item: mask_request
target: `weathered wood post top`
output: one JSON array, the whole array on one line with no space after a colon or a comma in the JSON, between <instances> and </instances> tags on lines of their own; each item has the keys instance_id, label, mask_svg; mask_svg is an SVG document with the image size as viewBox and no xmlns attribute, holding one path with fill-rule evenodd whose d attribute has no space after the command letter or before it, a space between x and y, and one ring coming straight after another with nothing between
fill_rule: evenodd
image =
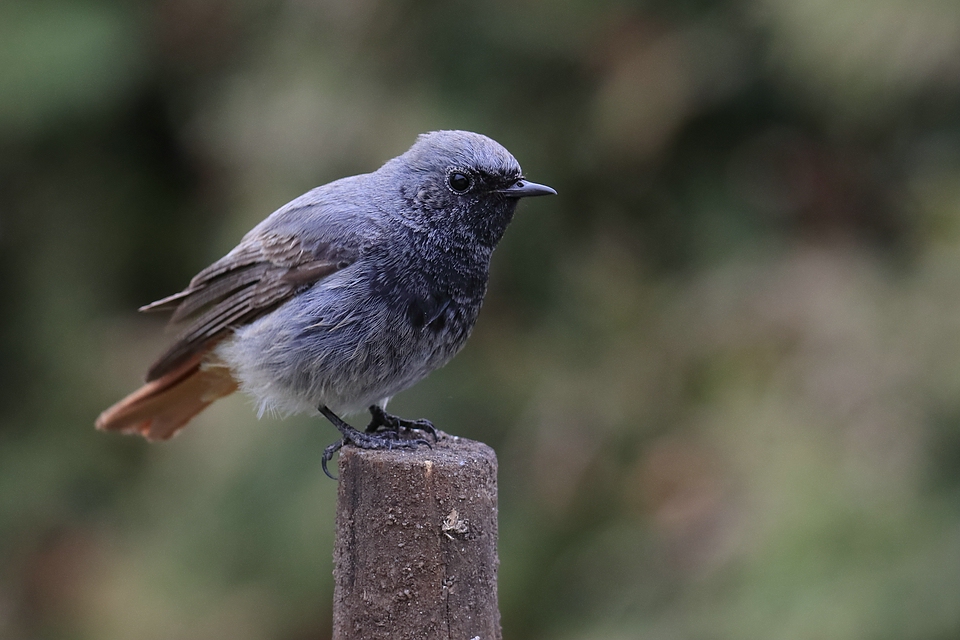
<instances>
[{"instance_id":1,"label":"weathered wood post top","mask_svg":"<svg viewBox=\"0 0 960 640\"><path fill-rule=\"evenodd\" d=\"M447 435L430 448L422 446L415 450L363 450L350 446L341 449L334 563L335 586L333 639L337 640L412 639L501 640L497 599L497 459L492 449L484 444Z\"/></svg>"}]
</instances>

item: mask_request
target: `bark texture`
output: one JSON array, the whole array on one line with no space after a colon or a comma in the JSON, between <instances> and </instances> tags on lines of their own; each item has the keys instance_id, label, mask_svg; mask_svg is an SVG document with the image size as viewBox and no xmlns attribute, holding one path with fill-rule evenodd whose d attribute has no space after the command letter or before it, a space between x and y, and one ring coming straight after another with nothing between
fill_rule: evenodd
<instances>
[{"instance_id":1,"label":"bark texture","mask_svg":"<svg viewBox=\"0 0 960 640\"><path fill-rule=\"evenodd\" d=\"M410 639L439 640L501 640L497 598L497 460L492 449L481 443L446 435L432 449L422 446L415 450L363 450L350 446L341 450L335 549L334 640Z\"/></svg>"}]
</instances>

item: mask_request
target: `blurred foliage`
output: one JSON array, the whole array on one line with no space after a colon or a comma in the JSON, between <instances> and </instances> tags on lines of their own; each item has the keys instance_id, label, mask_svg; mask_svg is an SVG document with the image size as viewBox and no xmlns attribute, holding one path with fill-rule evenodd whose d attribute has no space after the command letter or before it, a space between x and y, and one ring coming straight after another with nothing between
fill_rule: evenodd
<instances>
[{"instance_id":1,"label":"blurred foliage","mask_svg":"<svg viewBox=\"0 0 960 640\"><path fill-rule=\"evenodd\" d=\"M495 446L501 461L501 607L506 638L932 639L960 637L960 75L960 5L950 0L543 1L209 0L10 0L0 5L0 471L0 638L295 639L329 637L334 485L319 472L319 454L336 433L320 419L256 420L250 401L238 396L218 403L175 440L160 446L94 432L96 413L132 389L165 340L158 319L136 316L135 307L178 290L267 213L312 186L379 166L429 129L466 128L494 136L518 157L530 177L556 187L561 197L525 203L495 257L489 298L470 344L450 366L396 399L392 408Z\"/></svg>"}]
</instances>

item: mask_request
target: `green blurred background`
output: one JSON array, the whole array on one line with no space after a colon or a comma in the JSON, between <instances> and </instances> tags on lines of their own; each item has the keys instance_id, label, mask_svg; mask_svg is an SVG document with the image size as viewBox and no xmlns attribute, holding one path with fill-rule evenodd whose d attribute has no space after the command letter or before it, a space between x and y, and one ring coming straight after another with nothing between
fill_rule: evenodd
<instances>
[{"instance_id":1,"label":"green blurred background","mask_svg":"<svg viewBox=\"0 0 960 640\"><path fill-rule=\"evenodd\" d=\"M513 151L531 178L557 187L560 197L525 202L495 256L489 296L473 338L455 362L396 399L390 408L495 446L501 462L501 621L510 639L932 639L960 638L960 5L955 0L505 1L251 0L4 0L0 13L0 639L300 639L330 637L335 484L320 472L319 456L336 432L320 418L256 419L252 402L238 395L218 403L174 441L158 445L93 431L95 415L134 387L167 340L159 318L137 316L136 307L176 291L273 209L317 184L377 167L430 129L461 128L487 133Z\"/></svg>"}]
</instances>

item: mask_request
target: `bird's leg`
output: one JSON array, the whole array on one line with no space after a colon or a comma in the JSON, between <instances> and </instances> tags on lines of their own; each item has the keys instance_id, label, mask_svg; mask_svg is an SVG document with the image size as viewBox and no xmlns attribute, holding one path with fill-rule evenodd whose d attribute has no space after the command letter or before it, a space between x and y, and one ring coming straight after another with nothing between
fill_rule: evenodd
<instances>
[{"instance_id":1,"label":"bird's leg","mask_svg":"<svg viewBox=\"0 0 960 640\"><path fill-rule=\"evenodd\" d=\"M421 439L399 439L397 430L377 433L367 433L361 432L348 424L323 404L318 407L321 414L331 422L340 432L342 436L342 440L329 445L324 451L321 462L324 473L329 477L334 478L327 469L327 463L338 450L345 444L352 444L362 449L381 449L414 448L421 444L431 446L428 441Z\"/></svg>"},{"instance_id":2,"label":"bird's leg","mask_svg":"<svg viewBox=\"0 0 960 640\"><path fill-rule=\"evenodd\" d=\"M412 420L404 419L388 413L378 405L371 405L369 408L372 418L366 429L367 434L377 432L380 427L384 427L386 432L396 433L398 436L401 429L408 432L414 430L423 431L429 434L436 442L438 438L438 431L434 425L429 420L423 419Z\"/></svg>"}]
</instances>

